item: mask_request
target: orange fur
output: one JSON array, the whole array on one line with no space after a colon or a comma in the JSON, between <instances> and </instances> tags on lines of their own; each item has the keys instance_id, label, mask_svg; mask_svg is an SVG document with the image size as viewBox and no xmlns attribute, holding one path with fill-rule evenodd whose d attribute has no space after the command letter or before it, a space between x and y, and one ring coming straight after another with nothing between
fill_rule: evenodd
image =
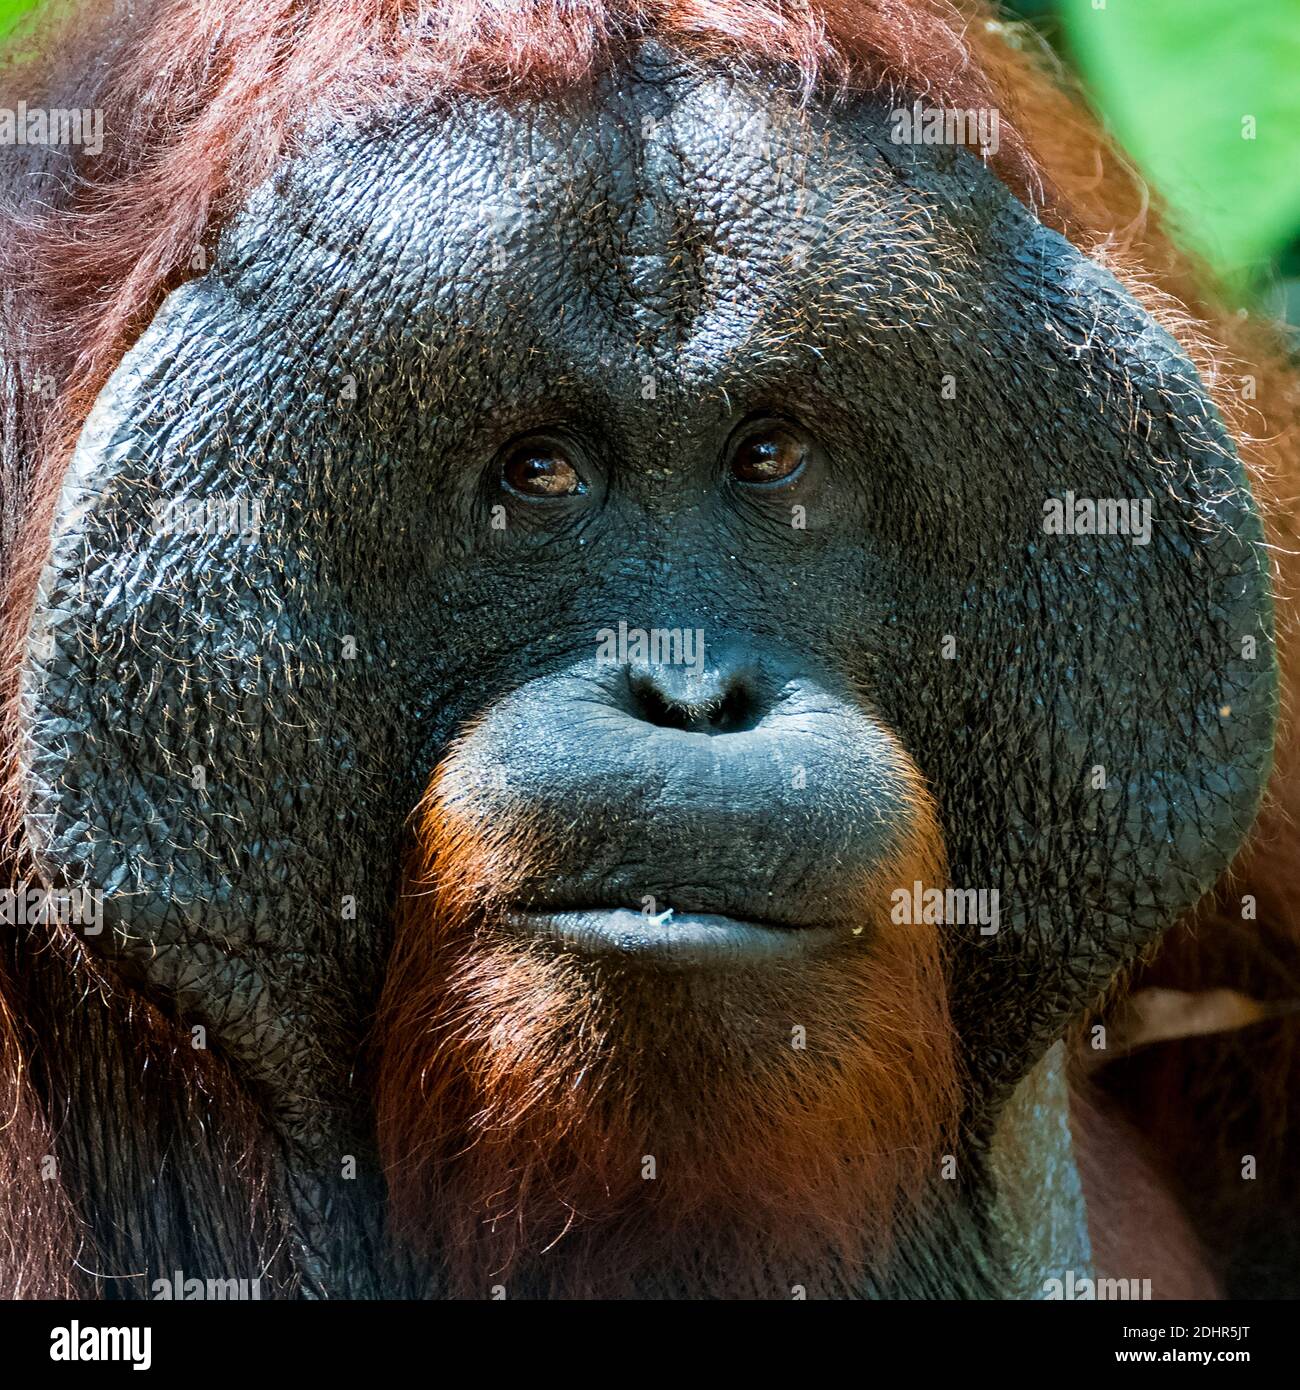
<instances>
[{"instance_id":1,"label":"orange fur","mask_svg":"<svg viewBox=\"0 0 1300 1390\"><path fill-rule=\"evenodd\" d=\"M907 1226L954 1133L960 1094L936 928L891 923L887 892L898 883L942 883L940 843L928 803L917 798L917 831L906 853L862 889L853 917L866 929L826 961L682 975L583 959L511 937L499 930L500 912L522 879L566 862L563 839L554 826L481 822L451 754L426 798L380 1014L377 1114L397 1238L443 1254L447 1293L483 1297L494 1282L572 1296L646 1293L787 1297L795 1284L826 1295L847 1292L866 1259L883 1260L893 1234ZM806 1051L792 1046L795 1027L806 1029Z\"/></svg>"}]
</instances>

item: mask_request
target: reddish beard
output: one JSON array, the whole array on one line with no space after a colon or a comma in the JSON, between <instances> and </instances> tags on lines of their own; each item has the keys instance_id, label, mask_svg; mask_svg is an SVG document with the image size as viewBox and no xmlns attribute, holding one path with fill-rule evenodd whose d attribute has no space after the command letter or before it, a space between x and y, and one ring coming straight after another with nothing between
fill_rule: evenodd
<instances>
[{"instance_id":1,"label":"reddish beard","mask_svg":"<svg viewBox=\"0 0 1300 1390\"><path fill-rule=\"evenodd\" d=\"M494 1284L519 1297L675 1296L775 1297L851 1295L868 1265L878 1271L935 1186L940 1156L953 1142L961 1088L935 927L891 922L888 906L892 887L942 883L941 843L924 793L918 793L912 844L863 887L854 917L863 929L823 956L754 967L675 972L587 957L503 932L498 924L522 882L564 862L563 847L534 825L478 825L452 756L435 779L420 811L376 1033L378 1135L389 1183L391 1237L432 1260L441 1296L487 1297Z\"/></svg>"}]
</instances>

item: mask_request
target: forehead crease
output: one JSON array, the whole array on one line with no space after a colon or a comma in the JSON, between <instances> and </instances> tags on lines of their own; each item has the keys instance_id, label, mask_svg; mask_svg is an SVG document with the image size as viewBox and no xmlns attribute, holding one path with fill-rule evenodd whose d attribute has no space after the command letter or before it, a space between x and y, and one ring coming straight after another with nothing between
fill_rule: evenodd
<instances>
[{"instance_id":1,"label":"forehead crease","mask_svg":"<svg viewBox=\"0 0 1300 1390\"><path fill-rule=\"evenodd\" d=\"M401 129L308 164L298 180L293 237L333 251L329 274L379 302L377 319L407 337L441 349L488 344L524 352L535 369L651 366L664 377L702 386L783 354L820 353L851 331L881 331L927 307L935 317L946 292L954 242L918 192L898 183L861 130L797 108L783 96L720 79L675 83L667 94L633 83L618 86L595 107L579 111L543 105L509 113L482 106L445 117L415 117Z\"/></svg>"},{"instance_id":2,"label":"forehead crease","mask_svg":"<svg viewBox=\"0 0 1300 1390\"><path fill-rule=\"evenodd\" d=\"M963 312L958 282L968 259L959 231L950 225L937 200L898 179L873 143L873 127L858 120L848 125L780 105L721 109L704 101L682 122L684 158L691 175L688 192L693 214L709 231L699 270L706 286L690 331L676 351L682 370L697 380L720 379L749 367L816 359L847 339L879 339L900 329L945 321Z\"/></svg>"},{"instance_id":3,"label":"forehead crease","mask_svg":"<svg viewBox=\"0 0 1300 1390\"><path fill-rule=\"evenodd\" d=\"M427 119L366 142L361 149L305 162L296 181L290 240L337 252L329 263L330 274L378 303L380 317L404 323L409 337L451 345L539 338L539 346L559 340L579 317L587 337L623 330L648 294L646 262L665 258L646 222L645 163L632 131L611 113L572 119L548 109L508 116L485 105L470 113Z\"/></svg>"}]
</instances>

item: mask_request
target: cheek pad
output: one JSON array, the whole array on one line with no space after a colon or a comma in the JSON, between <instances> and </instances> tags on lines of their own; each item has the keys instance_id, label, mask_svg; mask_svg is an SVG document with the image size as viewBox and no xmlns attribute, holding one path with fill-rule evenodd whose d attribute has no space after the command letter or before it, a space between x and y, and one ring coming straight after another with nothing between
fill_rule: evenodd
<instances>
[{"instance_id":1,"label":"cheek pad","mask_svg":"<svg viewBox=\"0 0 1300 1390\"><path fill-rule=\"evenodd\" d=\"M332 1070L304 1065L306 1052L347 1060L356 1053L358 1018L377 989L404 813L413 805L428 772L422 749L431 731L406 658L411 645L392 640L365 584L348 584L330 555L331 536L348 531L349 519L363 554L378 543L366 507L374 492L354 486L372 462L345 449L303 444L302 415L329 408L298 391L295 404L281 414L261 402L291 401L274 355L260 351L256 326L229 313L222 290L199 280L173 293L104 389L79 439L54 528L29 639L22 693L28 835L43 876L104 894L103 931L90 944L146 985L174 998L186 1020L203 1021L253 1074L304 1106L302 1077Z\"/></svg>"},{"instance_id":2,"label":"cheek pad","mask_svg":"<svg viewBox=\"0 0 1300 1390\"><path fill-rule=\"evenodd\" d=\"M1261 522L1236 448L1193 365L1180 347L1110 274L1052 231L1036 226L1012 239L985 348L991 385L956 416L955 433L1004 439L1011 468L991 455L977 472L988 493L951 560L926 566L953 578L926 589L935 627L922 638L933 654L946 632L956 636L957 660L924 663L938 673L913 705L909 746L927 749L924 769L939 795L954 882L1000 893L1000 929L989 936L953 927L957 1022L978 1073L994 1090L1009 1086L1140 950L1214 885L1250 831L1271 766L1278 697L1270 578ZM1117 502L1130 522L1129 533L1087 534L1089 512ZM1007 441L1002 420L1021 421L1019 438Z\"/></svg>"}]
</instances>

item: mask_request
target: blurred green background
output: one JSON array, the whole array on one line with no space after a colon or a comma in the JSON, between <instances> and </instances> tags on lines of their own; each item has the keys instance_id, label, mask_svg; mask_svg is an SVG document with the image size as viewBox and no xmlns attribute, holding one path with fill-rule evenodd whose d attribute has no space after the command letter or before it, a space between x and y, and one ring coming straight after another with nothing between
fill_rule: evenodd
<instances>
[{"instance_id":1,"label":"blurred green background","mask_svg":"<svg viewBox=\"0 0 1300 1390\"><path fill-rule=\"evenodd\" d=\"M1168 203L1177 235L1215 267L1236 296L1300 328L1300 0L1003 0L1009 13L1032 20L1068 65L1077 70L1101 115ZM1 36L35 0L0 0Z\"/></svg>"},{"instance_id":2,"label":"blurred green background","mask_svg":"<svg viewBox=\"0 0 1300 1390\"><path fill-rule=\"evenodd\" d=\"M1300 0L1007 0L1003 8L1033 21L1082 80L1096 108L1167 203L1173 228L1182 241L1206 258L1240 300L1300 328Z\"/></svg>"}]
</instances>

